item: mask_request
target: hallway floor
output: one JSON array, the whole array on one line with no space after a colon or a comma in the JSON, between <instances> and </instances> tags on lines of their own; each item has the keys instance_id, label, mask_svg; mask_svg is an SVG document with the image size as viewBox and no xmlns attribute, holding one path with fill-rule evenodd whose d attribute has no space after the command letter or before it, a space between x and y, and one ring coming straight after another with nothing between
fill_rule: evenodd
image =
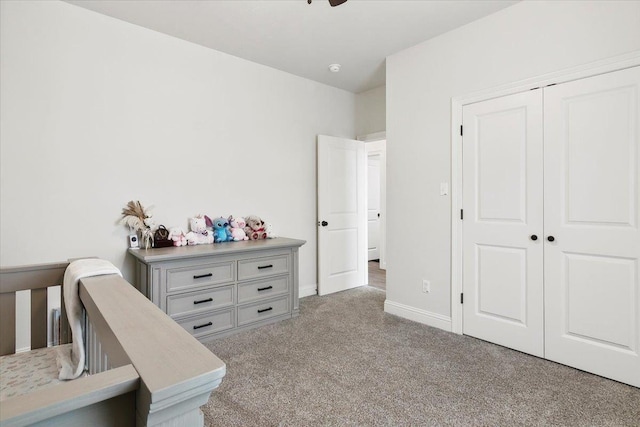
<instances>
[{"instance_id":1,"label":"hallway floor","mask_svg":"<svg viewBox=\"0 0 640 427\"><path fill-rule=\"evenodd\" d=\"M369 286L386 291L386 270L380 269L379 261L368 261Z\"/></svg>"}]
</instances>

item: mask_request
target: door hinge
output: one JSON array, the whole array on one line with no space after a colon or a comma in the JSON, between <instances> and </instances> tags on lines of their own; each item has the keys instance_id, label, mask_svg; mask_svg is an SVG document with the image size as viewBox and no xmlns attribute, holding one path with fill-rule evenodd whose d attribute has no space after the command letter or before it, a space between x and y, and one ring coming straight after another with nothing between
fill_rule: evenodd
<instances>
[{"instance_id":1,"label":"door hinge","mask_svg":"<svg viewBox=\"0 0 640 427\"><path fill-rule=\"evenodd\" d=\"M460 212L460 219L463 220L463 209L461 209Z\"/></svg>"},{"instance_id":2,"label":"door hinge","mask_svg":"<svg viewBox=\"0 0 640 427\"><path fill-rule=\"evenodd\" d=\"M460 125L460 136L463 136L463 125Z\"/></svg>"},{"instance_id":3,"label":"door hinge","mask_svg":"<svg viewBox=\"0 0 640 427\"><path fill-rule=\"evenodd\" d=\"M463 295L465 294L461 293L460 296L460 303L463 304Z\"/></svg>"}]
</instances>

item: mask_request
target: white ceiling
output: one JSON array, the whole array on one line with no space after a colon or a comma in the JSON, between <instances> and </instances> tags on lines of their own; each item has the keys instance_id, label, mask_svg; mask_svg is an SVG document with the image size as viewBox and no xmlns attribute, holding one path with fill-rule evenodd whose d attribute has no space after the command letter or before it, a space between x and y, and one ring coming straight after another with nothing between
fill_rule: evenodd
<instances>
[{"instance_id":1,"label":"white ceiling","mask_svg":"<svg viewBox=\"0 0 640 427\"><path fill-rule=\"evenodd\" d=\"M337 7L330 7L327 0L316 0L310 5L304 0L67 0L69 3L258 63L355 93L385 84L385 58L389 55L512 5L517 1L501 0L449 0L445 1L423 0L350 0ZM328 66L334 63L342 64L340 73L330 73Z\"/></svg>"}]
</instances>

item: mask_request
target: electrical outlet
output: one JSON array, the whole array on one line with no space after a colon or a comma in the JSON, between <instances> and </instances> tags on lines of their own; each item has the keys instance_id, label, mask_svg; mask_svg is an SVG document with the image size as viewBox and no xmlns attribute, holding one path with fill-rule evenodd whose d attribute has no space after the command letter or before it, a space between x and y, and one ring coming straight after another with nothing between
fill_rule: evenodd
<instances>
[{"instance_id":1,"label":"electrical outlet","mask_svg":"<svg viewBox=\"0 0 640 427\"><path fill-rule=\"evenodd\" d=\"M426 280L423 280L422 283L422 289L423 293L429 293L430 291L430 281Z\"/></svg>"}]
</instances>

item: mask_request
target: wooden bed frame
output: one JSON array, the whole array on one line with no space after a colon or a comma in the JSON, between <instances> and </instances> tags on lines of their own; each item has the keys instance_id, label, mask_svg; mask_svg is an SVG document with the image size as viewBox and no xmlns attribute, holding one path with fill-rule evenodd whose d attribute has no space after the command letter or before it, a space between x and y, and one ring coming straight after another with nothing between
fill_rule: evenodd
<instances>
[{"instance_id":1,"label":"wooden bed frame","mask_svg":"<svg viewBox=\"0 0 640 427\"><path fill-rule=\"evenodd\" d=\"M82 279L79 285L79 292L85 313L85 343L89 375L0 401L0 423L3 427L32 425L63 426L203 426L203 415L199 408L206 403L211 393L221 382L226 370L225 364L127 282L116 274ZM47 287L60 285L68 262L0 269L0 355L13 354L15 350L15 292L23 290L31 290L31 350L47 346ZM63 316L61 342L68 342L70 338Z\"/></svg>"}]
</instances>

